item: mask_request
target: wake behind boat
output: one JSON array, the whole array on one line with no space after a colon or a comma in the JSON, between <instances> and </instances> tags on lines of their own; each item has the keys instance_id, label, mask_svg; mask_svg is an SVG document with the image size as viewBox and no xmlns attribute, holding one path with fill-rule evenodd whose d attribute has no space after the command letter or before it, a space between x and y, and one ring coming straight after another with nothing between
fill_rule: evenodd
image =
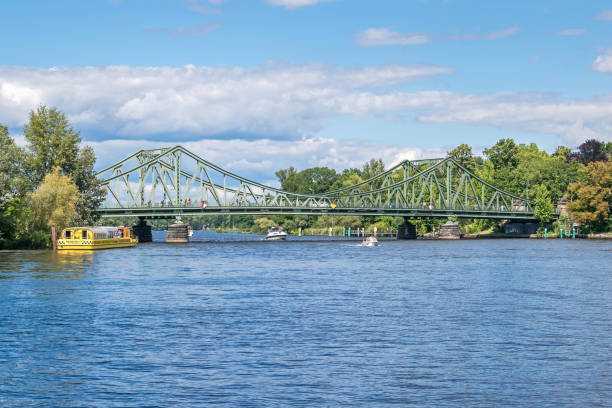
<instances>
[{"instance_id":1,"label":"wake behind boat","mask_svg":"<svg viewBox=\"0 0 612 408\"><path fill-rule=\"evenodd\" d=\"M284 231L283 231L282 227L273 227L269 228L268 233L266 237L266 240L284 240L286 239L288 234Z\"/></svg>"}]
</instances>

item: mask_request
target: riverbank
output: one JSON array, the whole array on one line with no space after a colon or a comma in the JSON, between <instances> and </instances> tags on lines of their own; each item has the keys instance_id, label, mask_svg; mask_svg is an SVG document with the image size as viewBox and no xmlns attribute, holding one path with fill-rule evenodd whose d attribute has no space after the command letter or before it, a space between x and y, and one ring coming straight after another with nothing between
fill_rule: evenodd
<instances>
[{"instance_id":1,"label":"riverbank","mask_svg":"<svg viewBox=\"0 0 612 408\"><path fill-rule=\"evenodd\" d=\"M465 234L461 236L461 239L510 239L515 238L528 239L574 239L572 236L565 235L561 238L559 234L548 234L545 238L543 235L533 234L511 234L497 233L481 234L475 233L477 234ZM598 234L576 234L575 239L608 239L612 239L612 233L602 233Z\"/></svg>"}]
</instances>

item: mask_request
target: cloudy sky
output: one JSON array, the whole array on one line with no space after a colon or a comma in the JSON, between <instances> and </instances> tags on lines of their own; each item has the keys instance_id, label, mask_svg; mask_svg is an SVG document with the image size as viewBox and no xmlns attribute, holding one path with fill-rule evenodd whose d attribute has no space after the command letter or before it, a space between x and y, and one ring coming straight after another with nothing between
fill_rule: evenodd
<instances>
[{"instance_id":1,"label":"cloudy sky","mask_svg":"<svg viewBox=\"0 0 612 408\"><path fill-rule=\"evenodd\" d=\"M578 1L556 0L526 1L410 0L27 0L0 2L0 50L0 120L20 143L28 112L42 103L63 110L85 141L96 149L99 169L138 149L182 144L227 169L258 181L273 181L275 170L292 165L300 169L318 165L341 168L360 165L371 157L382 157L389 166L400 160L441 156L458 144L469 143L477 152L507 136L522 144L534 142L549 151L562 144L574 147L589 138L612 141L612 3L602 0Z\"/></svg>"}]
</instances>

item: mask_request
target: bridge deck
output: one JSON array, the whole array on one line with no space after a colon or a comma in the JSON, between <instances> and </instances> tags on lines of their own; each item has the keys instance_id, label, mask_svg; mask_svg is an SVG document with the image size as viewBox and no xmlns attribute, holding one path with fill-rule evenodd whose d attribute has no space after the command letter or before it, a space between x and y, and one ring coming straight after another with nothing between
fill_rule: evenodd
<instances>
[{"instance_id":1,"label":"bridge deck","mask_svg":"<svg viewBox=\"0 0 612 408\"><path fill-rule=\"evenodd\" d=\"M534 220L533 212L515 211L460 211L449 209L431 209L383 208L315 208L305 207L301 208L291 207L208 207L203 209L199 207L135 207L133 208L101 208L96 211L103 217L127 217L132 216L150 218L169 218L179 216L231 215L329 215L345 216L350 215L362 216L366 215L377 216L420 217L430 217L447 218L453 216L459 218L515 219L522 220Z\"/></svg>"}]
</instances>

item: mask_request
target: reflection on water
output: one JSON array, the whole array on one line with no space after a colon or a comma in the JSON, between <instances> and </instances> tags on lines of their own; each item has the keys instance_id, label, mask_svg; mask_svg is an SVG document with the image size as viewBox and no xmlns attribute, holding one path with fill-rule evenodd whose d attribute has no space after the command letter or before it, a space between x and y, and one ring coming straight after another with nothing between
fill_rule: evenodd
<instances>
[{"instance_id":1,"label":"reflection on water","mask_svg":"<svg viewBox=\"0 0 612 408\"><path fill-rule=\"evenodd\" d=\"M385 241L377 248L364 248L354 242L307 238L271 243L256 235L196 233L194 243L175 245L163 244L163 233L154 232L154 242L131 248L96 251L0 251L0 406L203 406L452 406L557 407L610 406L611 398L610 355L612 340L610 336L612 280L609 273L611 242L545 240Z\"/></svg>"},{"instance_id":2,"label":"reflection on water","mask_svg":"<svg viewBox=\"0 0 612 408\"><path fill-rule=\"evenodd\" d=\"M94 251L85 250L79 251L44 251L0 251L0 279L8 279L20 277L45 278L53 279L60 278L79 278L84 271L92 268L94 261Z\"/></svg>"}]
</instances>

